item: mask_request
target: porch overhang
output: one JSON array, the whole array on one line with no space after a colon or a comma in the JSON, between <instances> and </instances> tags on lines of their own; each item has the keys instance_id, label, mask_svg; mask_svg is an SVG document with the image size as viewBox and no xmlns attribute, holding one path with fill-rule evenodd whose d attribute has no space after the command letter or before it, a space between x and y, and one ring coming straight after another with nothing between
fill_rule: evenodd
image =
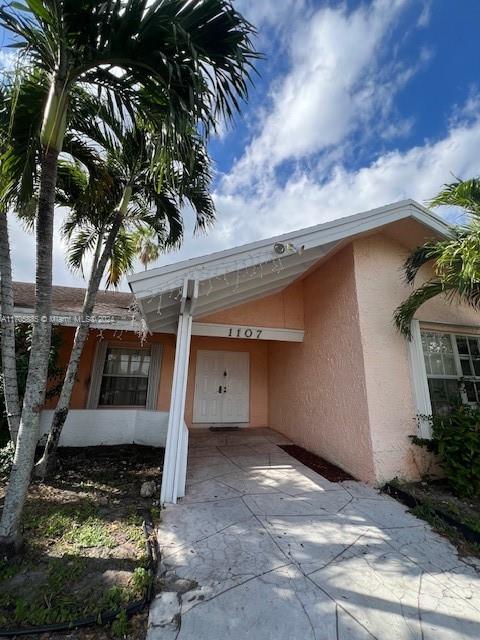
<instances>
[{"instance_id":1,"label":"porch overhang","mask_svg":"<svg viewBox=\"0 0 480 640\"><path fill-rule=\"evenodd\" d=\"M449 234L449 227L442 220L414 201L408 200L305 229L252 243L232 249L150 270L130 276L128 280L142 316L151 332L176 332L180 313L184 282L189 279L198 282L198 296L192 320L279 292L306 273L317 263L354 237L372 232L390 224L406 218L413 218L437 235L443 236Z\"/></svg>"}]
</instances>

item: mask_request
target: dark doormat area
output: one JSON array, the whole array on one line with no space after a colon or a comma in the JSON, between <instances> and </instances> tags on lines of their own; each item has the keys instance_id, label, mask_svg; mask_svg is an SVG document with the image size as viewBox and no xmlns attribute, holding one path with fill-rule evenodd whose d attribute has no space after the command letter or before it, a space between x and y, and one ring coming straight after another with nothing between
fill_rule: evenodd
<instances>
[{"instance_id":1,"label":"dark doormat area","mask_svg":"<svg viewBox=\"0 0 480 640\"><path fill-rule=\"evenodd\" d=\"M209 430L212 432L223 432L238 431L241 429L237 426L219 426L215 427L210 425Z\"/></svg>"},{"instance_id":2,"label":"dark doormat area","mask_svg":"<svg viewBox=\"0 0 480 640\"><path fill-rule=\"evenodd\" d=\"M343 470L329 462L297 445L277 445L283 450L293 457L301 462L308 467L321 475L331 482L339 482L347 480L356 480L352 476Z\"/></svg>"}]
</instances>

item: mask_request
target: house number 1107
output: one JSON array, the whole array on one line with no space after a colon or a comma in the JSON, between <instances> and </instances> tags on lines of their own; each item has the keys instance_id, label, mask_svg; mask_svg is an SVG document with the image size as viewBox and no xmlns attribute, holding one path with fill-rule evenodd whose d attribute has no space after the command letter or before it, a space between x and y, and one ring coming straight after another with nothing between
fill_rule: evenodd
<instances>
[{"instance_id":1,"label":"house number 1107","mask_svg":"<svg viewBox=\"0 0 480 640\"><path fill-rule=\"evenodd\" d=\"M234 328L229 328L228 337L241 338L259 339L262 334L262 329L242 328Z\"/></svg>"}]
</instances>

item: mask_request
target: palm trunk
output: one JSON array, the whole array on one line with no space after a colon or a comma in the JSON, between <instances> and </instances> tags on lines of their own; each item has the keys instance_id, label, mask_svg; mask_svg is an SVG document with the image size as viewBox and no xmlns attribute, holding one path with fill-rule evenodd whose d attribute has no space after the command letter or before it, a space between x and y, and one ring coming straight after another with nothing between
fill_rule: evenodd
<instances>
[{"instance_id":1,"label":"palm trunk","mask_svg":"<svg viewBox=\"0 0 480 640\"><path fill-rule=\"evenodd\" d=\"M43 455L37 464L35 470L35 476L42 478L53 471L56 460L56 453L61 434L68 414L70 402L82 352L91 326L86 321L82 321L81 325L77 328L64 381L58 402L54 414L51 427ZM102 255L99 260L96 252L82 310L82 318L91 317L102 278L123 219L123 214L119 211L116 215L112 226L106 240Z\"/></svg>"},{"instance_id":2,"label":"palm trunk","mask_svg":"<svg viewBox=\"0 0 480 640\"><path fill-rule=\"evenodd\" d=\"M0 543L7 554L21 545L20 522L31 476L36 448L38 440L40 412L44 403L46 386L51 338L52 263L54 207L59 152L56 148L50 147L45 150L42 164L40 190L36 228L36 261L35 320L33 327L28 373L15 454L6 494L0 526Z\"/></svg>"},{"instance_id":3,"label":"palm trunk","mask_svg":"<svg viewBox=\"0 0 480 640\"><path fill-rule=\"evenodd\" d=\"M15 347L15 333L14 310L11 261L7 219L6 211L0 213L0 298L3 321L1 325L1 348L3 383L4 399L11 440L15 447L19 428L21 414L18 387Z\"/></svg>"}]
</instances>

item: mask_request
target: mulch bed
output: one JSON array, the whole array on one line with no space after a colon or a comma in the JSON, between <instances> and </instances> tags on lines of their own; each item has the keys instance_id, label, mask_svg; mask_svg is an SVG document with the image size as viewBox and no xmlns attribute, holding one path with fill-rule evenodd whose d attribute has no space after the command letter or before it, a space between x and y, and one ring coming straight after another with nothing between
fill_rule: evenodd
<instances>
[{"instance_id":1,"label":"mulch bed","mask_svg":"<svg viewBox=\"0 0 480 640\"><path fill-rule=\"evenodd\" d=\"M314 454L297 445L277 445L290 455L308 467L321 475L331 482L340 482L348 480L355 480L352 476L343 470L333 464Z\"/></svg>"},{"instance_id":2,"label":"mulch bed","mask_svg":"<svg viewBox=\"0 0 480 640\"><path fill-rule=\"evenodd\" d=\"M145 480L160 483L164 451L157 448L130 445L110 447L66 448L60 450L57 472L45 483L32 482L28 496L23 522L25 544L21 555L13 562L0 561L0 628L30 627L78 620L105 611L124 607L133 601L141 600L151 582L147 569L149 565L142 522L146 510L158 516L158 486L151 498L140 498L140 487ZM144 611L127 623L113 627L93 627L26 637L57 640L68 639L108 640L121 637L137 640L145 638L148 613Z\"/></svg>"}]
</instances>

